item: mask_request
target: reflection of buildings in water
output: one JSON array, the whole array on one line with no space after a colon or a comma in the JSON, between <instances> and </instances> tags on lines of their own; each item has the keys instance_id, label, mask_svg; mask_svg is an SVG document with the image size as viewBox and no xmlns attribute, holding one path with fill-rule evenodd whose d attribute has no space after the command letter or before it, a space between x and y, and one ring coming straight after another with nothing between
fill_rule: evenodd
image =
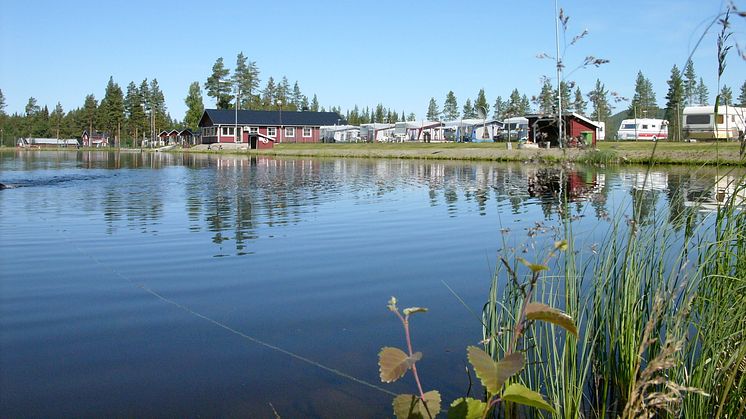
<instances>
[{"instance_id":1,"label":"reflection of buildings in water","mask_svg":"<svg viewBox=\"0 0 746 419\"><path fill-rule=\"evenodd\" d=\"M651 191L664 191L668 190L668 172L646 172L625 173L620 173L620 176L623 186L629 189Z\"/></svg>"},{"instance_id":2,"label":"reflection of buildings in water","mask_svg":"<svg viewBox=\"0 0 746 419\"><path fill-rule=\"evenodd\" d=\"M746 206L746 184L742 183L744 178L730 175L726 175L716 178L715 184L704 185L700 184L698 188L694 187L690 187L686 194L685 206L696 209L701 212L712 212L717 210L726 204L731 204L741 207Z\"/></svg>"},{"instance_id":3,"label":"reflection of buildings in water","mask_svg":"<svg viewBox=\"0 0 746 419\"><path fill-rule=\"evenodd\" d=\"M567 170L559 168L540 168L529 174L527 188L528 194L532 197L561 199L565 197L571 202L579 201L586 199L599 192L605 187L605 175L594 172L577 170Z\"/></svg>"}]
</instances>

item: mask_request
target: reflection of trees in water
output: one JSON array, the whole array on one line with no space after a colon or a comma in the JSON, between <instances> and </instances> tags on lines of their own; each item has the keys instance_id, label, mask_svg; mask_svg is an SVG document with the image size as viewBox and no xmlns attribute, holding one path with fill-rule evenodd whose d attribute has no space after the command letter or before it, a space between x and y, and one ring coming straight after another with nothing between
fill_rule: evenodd
<instances>
[{"instance_id":1,"label":"reflection of trees in water","mask_svg":"<svg viewBox=\"0 0 746 419\"><path fill-rule=\"evenodd\" d=\"M606 210L605 206L606 200L604 193L606 188L605 177L601 177L596 169L587 168L541 167L532 169L527 175L527 190L530 197L538 199L544 215L548 219L555 213L564 218L572 217L571 207L575 209L575 215L581 214L584 208L583 202L590 201L596 211L597 218L605 219Z\"/></svg>"}]
</instances>

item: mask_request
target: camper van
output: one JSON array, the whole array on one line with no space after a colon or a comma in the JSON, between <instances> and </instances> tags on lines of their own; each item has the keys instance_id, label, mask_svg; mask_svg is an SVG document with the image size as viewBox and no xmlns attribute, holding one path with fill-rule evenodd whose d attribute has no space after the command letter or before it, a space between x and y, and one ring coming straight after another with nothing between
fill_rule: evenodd
<instances>
[{"instance_id":1,"label":"camper van","mask_svg":"<svg viewBox=\"0 0 746 419\"><path fill-rule=\"evenodd\" d=\"M685 138L690 139L729 139L738 138L739 134L745 131L746 108L727 106L719 106L717 117L715 116L715 112L714 106L697 106L685 107L683 111L683 122L682 126Z\"/></svg>"},{"instance_id":2,"label":"camper van","mask_svg":"<svg viewBox=\"0 0 746 419\"><path fill-rule=\"evenodd\" d=\"M622 140L649 140L656 141L668 138L668 121L660 119L641 118L635 119L624 119L621 123L617 133L617 139Z\"/></svg>"}]
</instances>

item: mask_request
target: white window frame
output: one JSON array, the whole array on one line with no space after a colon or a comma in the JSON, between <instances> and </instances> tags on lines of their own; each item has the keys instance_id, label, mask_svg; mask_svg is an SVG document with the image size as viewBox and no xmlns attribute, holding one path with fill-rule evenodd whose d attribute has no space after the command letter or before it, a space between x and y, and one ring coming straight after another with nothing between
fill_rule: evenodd
<instances>
[{"instance_id":1,"label":"white window frame","mask_svg":"<svg viewBox=\"0 0 746 419\"><path fill-rule=\"evenodd\" d=\"M285 127L284 130L284 137L289 138L294 138L295 136L295 127Z\"/></svg>"},{"instance_id":2,"label":"white window frame","mask_svg":"<svg viewBox=\"0 0 746 419\"><path fill-rule=\"evenodd\" d=\"M304 138L308 138L312 137L312 132L313 132L311 127L303 127L303 134L302 134Z\"/></svg>"},{"instance_id":3,"label":"white window frame","mask_svg":"<svg viewBox=\"0 0 746 419\"><path fill-rule=\"evenodd\" d=\"M252 135L258 135L259 133L259 128L257 127L249 127L249 134Z\"/></svg>"},{"instance_id":4,"label":"white window frame","mask_svg":"<svg viewBox=\"0 0 746 419\"><path fill-rule=\"evenodd\" d=\"M267 136L272 137L276 137L277 135L277 128L275 127L267 127Z\"/></svg>"},{"instance_id":5,"label":"white window frame","mask_svg":"<svg viewBox=\"0 0 746 419\"><path fill-rule=\"evenodd\" d=\"M225 137L229 137L231 136L235 137L235 133L234 126L222 126L221 132L221 136Z\"/></svg>"}]
</instances>

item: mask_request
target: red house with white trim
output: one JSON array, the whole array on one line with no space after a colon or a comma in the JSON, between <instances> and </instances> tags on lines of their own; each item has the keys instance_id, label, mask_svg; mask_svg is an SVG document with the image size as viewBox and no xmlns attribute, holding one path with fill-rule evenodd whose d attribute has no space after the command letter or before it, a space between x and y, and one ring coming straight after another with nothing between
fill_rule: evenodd
<instances>
[{"instance_id":1,"label":"red house with white trim","mask_svg":"<svg viewBox=\"0 0 746 419\"><path fill-rule=\"evenodd\" d=\"M275 143L315 143L321 141L320 127L325 126L346 124L346 120L335 112L318 112L239 110L206 109L201 117L199 125L202 130L202 144L227 143L241 143L246 144L252 149L272 148Z\"/></svg>"},{"instance_id":2,"label":"red house with white trim","mask_svg":"<svg viewBox=\"0 0 746 419\"><path fill-rule=\"evenodd\" d=\"M600 127L598 123L593 121L586 117L577 113L572 112L563 114L562 119L562 125L567 144L563 144L566 146L574 144L582 139L588 146L595 146L597 139L597 132ZM529 134L528 137L531 142L547 142L553 147L559 146L559 131L557 125L557 119L556 115L533 114L524 116L528 119Z\"/></svg>"}]
</instances>

